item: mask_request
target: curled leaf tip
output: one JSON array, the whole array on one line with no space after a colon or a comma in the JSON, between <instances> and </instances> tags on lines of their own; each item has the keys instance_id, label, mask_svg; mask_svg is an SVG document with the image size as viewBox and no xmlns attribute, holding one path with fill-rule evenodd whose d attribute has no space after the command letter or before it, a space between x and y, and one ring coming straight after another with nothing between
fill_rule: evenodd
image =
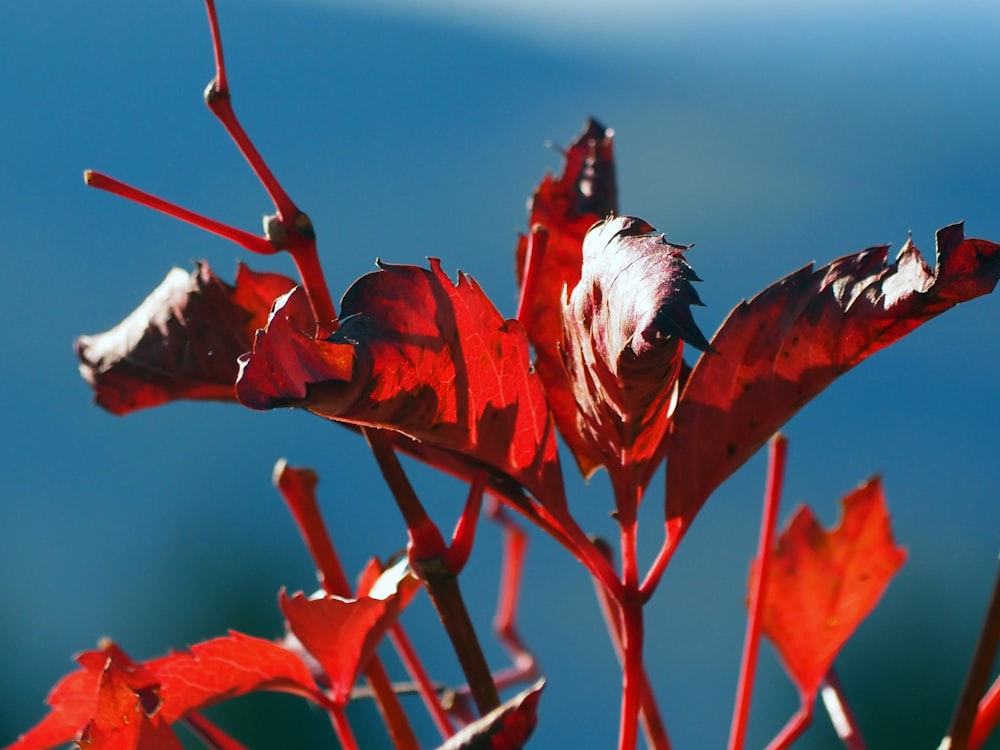
<instances>
[{"instance_id":1,"label":"curled leaf tip","mask_svg":"<svg viewBox=\"0 0 1000 750\"><path fill-rule=\"evenodd\" d=\"M690 247L669 242L643 219L619 215L594 224L584 241L584 280L589 279L592 289L587 292L582 282L573 295L585 307L593 304L604 309L609 317L606 330L610 336L608 354L619 356L629 347L637 357L666 339L682 339L704 352L710 345L695 323L689 309L691 305L703 305L692 283L700 280L682 255Z\"/></svg>"},{"instance_id":2,"label":"curled leaf tip","mask_svg":"<svg viewBox=\"0 0 1000 750\"><path fill-rule=\"evenodd\" d=\"M689 306L701 303L691 283L698 279L682 255L688 246L670 243L647 222L637 217L614 216L595 223L583 240L581 281L563 299L563 345L565 367L573 387L582 435L610 472L636 471L639 484L646 482L660 455L661 444L672 417L681 369L682 341L703 350L710 346L695 323Z\"/></svg>"}]
</instances>

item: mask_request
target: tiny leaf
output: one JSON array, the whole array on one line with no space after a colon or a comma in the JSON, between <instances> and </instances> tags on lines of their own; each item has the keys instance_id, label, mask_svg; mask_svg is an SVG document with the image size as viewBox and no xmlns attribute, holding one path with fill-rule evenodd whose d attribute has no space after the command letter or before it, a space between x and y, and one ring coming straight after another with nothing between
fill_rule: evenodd
<instances>
[{"instance_id":1,"label":"tiny leaf","mask_svg":"<svg viewBox=\"0 0 1000 750\"><path fill-rule=\"evenodd\" d=\"M347 599L330 595L310 598L299 592L289 598L283 591L278 602L291 632L307 651L319 662L330 681L334 700L342 705L346 703L357 677L367 664L387 629L398 617L401 601L397 595L381 599L367 597Z\"/></svg>"},{"instance_id":2,"label":"tiny leaf","mask_svg":"<svg viewBox=\"0 0 1000 750\"><path fill-rule=\"evenodd\" d=\"M880 481L876 478L860 486L842 500L842 518L839 525L829 532L823 530L807 507L800 508L785 531L778 538L763 592L764 608L763 631L776 647L787 670L802 694L812 700L839 650L877 603L892 577L905 561L905 551L894 543Z\"/></svg>"}]
</instances>

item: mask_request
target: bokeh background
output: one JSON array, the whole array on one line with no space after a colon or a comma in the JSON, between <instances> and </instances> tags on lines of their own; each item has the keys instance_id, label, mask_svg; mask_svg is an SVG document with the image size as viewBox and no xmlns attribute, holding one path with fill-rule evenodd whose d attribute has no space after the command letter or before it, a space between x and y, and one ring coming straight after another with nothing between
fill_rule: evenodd
<instances>
[{"instance_id":1,"label":"bokeh background","mask_svg":"<svg viewBox=\"0 0 1000 750\"><path fill-rule=\"evenodd\" d=\"M331 288L341 290L380 259L416 264L429 254L476 277L506 315L516 307L511 248L526 220L525 201L545 171L562 167L545 140L568 144L590 114L615 127L622 207L694 247L688 258L704 280L697 320L710 333L738 301L803 264L907 238L932 255L936 228L964 219L968 235L1000 240L1000 9L989 2L615 2L277 2L221 0L220 11L237 111L288 190L315 221ZM218 404L180 404L118 419L94 407L71 354L75 336L105 330L130 312L172 267L205 258L227 279L240 256L258 267L291 272L282 259L253 259L221 240L82 185L81 170L93 167L247 230L270 208L264 193L200 100L213 69L205 13L199 1L11 4L0 28L0 153L4 320L0 328L4 412L0 476L0 743L6 744L43 716L45 692L73 666L70 657L108 634L141 659L235 629L266 637L280 633L276 592L314 587L311 563L269 481L276 458L316 468L331 530L349 570L404 545L404 527L358 437L304 413L254 413ZM986 297L949 313L844 377L789 424L790 462L783 515L807 500L827 524L836 521L839 498L863 478L882 472L898 538L910 560L837 664L872 747L935 747L948 724L997 566L1000 519L997 422L1000 300ZM648 610L647 662L676 748L721 748L727 735L743 632L745 582L755 543L765 464L759 456L721 488L696 523ZM583 569L542 535L533 533L519 623L549 677L534 747L613 747L617 729L619 672ZM212 714L252 748L336 747L325 719L294 698L245 698ZM796 709L795 693L765 646L748 747L762 747ZM497 589L499 535L485 524L463 584L478 623L487 629ZM438 678L457 682L459 674L426 603L417 602L405 618ZM602 473L587 486L571 476L572 499L585 529L612 536L607 479ZM414 465L413 478L436 518L450 528L465 492ZM652 490L644 511L643 551L647 562L660 543L662 490ZM838 747L821 712L801 748ZM504 653L486 636L490 660L503 667ZM367 747L384 746L377 726L364 735ZM438 739L426 721L418 725L426 747Z\"/></svg>"}]
</instances>

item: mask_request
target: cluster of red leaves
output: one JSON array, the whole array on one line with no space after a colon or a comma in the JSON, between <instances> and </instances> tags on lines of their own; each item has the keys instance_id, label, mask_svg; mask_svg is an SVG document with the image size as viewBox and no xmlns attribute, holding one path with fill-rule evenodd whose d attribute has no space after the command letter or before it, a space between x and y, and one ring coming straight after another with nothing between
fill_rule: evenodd
<instances>
[{"instance_id":1,"label":"cluster of red leaves","mask_svg":"<svg viewBox=\"0 0 1000 750\"><path fill-rule=\"evenodd\" d=\"M690 307L700 304L684 246L670 243L642 219L619 214L612 132L592 119L567 152L564 173L544 178L530 203L529 230L515 248L521 299L516 319L505 319L470 276L451 281L434 258L427 267L382 264L348 288L336 317L316 262L312 228L267 170L231 112L212 2L208 3L219 71L207 101L254 166L278 208L264 239L226 228L128 188L129 196L226 235L260 253L288 248L299 267L303 282L240 267L233 286L218 279L205 263L189 275L177 269L115 329L76 342L82 373L104 408L118 415L182 398L235 401L255 410L294 406L360 430L387 430L392 448L405 450L438 468L485 485L555 537L583 562L601 585L613 637L625 656L622 747L635 745L629 711L656 725L648 684L641 682L641 604L652 594L673 551L710 494L795 413L841 374L953 305L992 291L1000 275L1000 245L964 237L960 223L940 230L933 269L909 241L892 263L886 247L869 248L816 269L808 265L737 306L710 340L695 325ZM352 599L328 590L315 597L280 595L289 636L279 643L233 633L159 659L136 664L112 643L78 657L81 667L52 691L49 716L11 747L26 750L72 741L97 747L178 747L170 725L183 719L203 734L220 735L197 713L213 703L256 690L293 691L337 715L384 634L414 593L413 577L401 576L388 596L373 597L367 583ZM796 516L758 580L764 632L773 639L806 704L812 702L840 647L876 602L904 556L892 541L879 485L873 481L846 498L842 527L826 534L805 510ZM557 431L586 478L603 466L609 473L622 535L622 571L617 573L600 546L580 531L569 509L558 452ZM520 747L533 729L539 687L508 702L447 741L444 747ZM662 552L640 586L634 547L637 509L655 471L666 461L665 536ZM325 541L303 529L322 573ZM684 362L684 342L703 352L692 368ZM651 730L651 745L667 746L665 730ZM238 747L217 738L213 746Z\"/></svg>"},{"instance_id":2,"label":"cluster of red leaves","mask_svg":"<svg viewBox=\"0 0 1000 750\"><path fill-rule=\"evenodd\" d=\"M520 320L505 320L469 276L452 283L432 258L429 269L388 264L358 280L344 295L334 334L324 336L303 288L283 276L240 269L233 287L219 280L204 263L190 276L175 269L139 308L112 331L78 341L81 370L104 407L118 414L180 398L232 399L257 410L292 405L350 425L392 429L429 457L448 456L466 475L481 466L538 501L557 531L565 532L566 504L553 424L560 431L585 476L602 466L609 469L620 511L632 511L657 465L667 458L666 514L675 546L713 489L753 454L774 431L839 375L952 305L991 291L1000 273L1000 248L991 242L964 239L960 224L940 230L936 266L930 269L910 241L891 265L885 247L871 248L816 269L806 266L736 308L709 342L694 325L689 306L699 304L684 246L670 244L641 219L617 215L611 132L592 120L567 152L566 172L559 178L546 177L531 202L531 232L517 246L522 288ZM281 599L286 616L319 606L340 608L338 601L316 606L302 597ZM682 340L706 352L691 370L682 362Z\"/></svg>"}]
</instances>

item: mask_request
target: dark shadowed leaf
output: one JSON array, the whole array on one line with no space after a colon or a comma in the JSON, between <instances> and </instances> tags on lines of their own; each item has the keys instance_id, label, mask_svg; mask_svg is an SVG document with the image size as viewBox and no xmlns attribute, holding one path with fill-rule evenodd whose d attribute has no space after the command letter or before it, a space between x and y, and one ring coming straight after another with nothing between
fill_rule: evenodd
<instances>
[{"instance_id":1,"label":"dark shadowed leaf","mask_svg":"<svg viewBox=\"0 0 1000 750\"><path fill-rule=\"evenodd\" d=\"M452 450L508 476L545 501L565 503L555 435L541 383L530 367L528 343L519 321L505 321L472 278L461 274L457 285L451 282L432 258L430 270L409 266L389 265L356 281L344 296L339 330L328 340L318 340L283 323L282 306L278 304L267 328L258 334L252 354L246 356L236 390L242 403L257 409L296 404L325 417L359 425L393 429L433 447ZM275 363L274 351L295 347L297 371ZM350 347L353 352L352 370L348 373L342 360L329 355L333 347ZM298 291L291 293L283 306L297 304Z\"/></svg>"},{"instance_id":2,"label":"dark shadowed leaf","mask_svg":"<svg viewBox=\"0 0 1000 750\"><path fill-rule=\"evenodd\" d=\"M535 685L512 698L481 718L467 726L438 748L438 750L520 750L531 736L537 723L537 706L541 691L544 686L544 680L540 680Z\"/></svg>"},{"instance_id":3,"label":"dark shadowed leaf","mask_svg":"<svg viewBox=\"0 0 1000 750\"><path fill-rule=\"evenodd\" d=\"M94 388L97 404L118 415L180 399L202 399L234 401L239 356L251 349L254 331L264 325L273 300L290 289L295 282L279 274L255 272L239 265L235 287L220 280L204 262L191 274L175 268L133 313L111 330L101 334L80 337L75 344L82 376Z\"/></svg>"},{"instance_id":4,"label":"dark shadowed leaf","mask_svg":"<svg viewBox=\"0 0 1000 750\"><path fill-rule=\"evenodd\" d=\"M617 192L612 138L613 132L594 120L589 120L583 132L565 153L566 162L562 177L545 176L530 202L529 227L542 227L545 233L544 252L538 257L534 257L529 289L521 289L524 296L521 318L535 352L537 369L544 384L557 425L585 475L590 475L602 459L580 435L573 392L563 365L560 349L563 334L560 304L564 288L572 290L581 279L583 238L592 225L617 211ZM517 247L516 262L519 285L523 287L526 281L524 274L529 242L527 236L521 236Z\"/></svg>"},{"instance_id":5,"label":"dark shadowed leaf","mask_svg":"<svg viewBox=\"0 0 1000 750\"><path fill-rule=\"evenodd\" d=\"M683 532L713 490L749 458L782 424L840 375L926 321L957 304L992 291L1000 274L1000 246L989 241L964 238L961 223L938 231L936 267L930 270L911 241L906 243L893 264L886 264L887 247L876 247L844 257L815 271L810 265L790 275L734 309L710 343L718 353L701 357L688 379L675 414L668 452L666 516Z\"/></svg>"},{"instance_id":6,"label":"dark shadowed leaf","mask_svg":"<svg viewBox=\"0 0 1000 750\"><path fill-rule=\"evenodd\" d=\"M874 608L891 579L905 560L905 551L894 544L880 481L874 478L843 498L841 523L828 533L821 528L808 507L801 507L778 539L762 596L764 602L763 631L776 647L787 670L803 696L811 702L838 652L860 623Z\"/></svg>"},{"instance_id":7,"label":"dark shadowed leaf","mask_svg":"<svg viewBox=\"0 0 1000 750\"><path fill-rule=\"evenodd\" d=\"M670 244L643 220L630 217L613 217L594 226L584 239L582 278L563 305L565 362L579 412L578 421L582 436L612 475L613 485L619 489L644 486L662 453L662 445L676 401L683 340L703 350L709 346L692 319L690 307L701 303L691 282L699 280L682 255L688 247Z\"/></svg>"}]
</instances>

